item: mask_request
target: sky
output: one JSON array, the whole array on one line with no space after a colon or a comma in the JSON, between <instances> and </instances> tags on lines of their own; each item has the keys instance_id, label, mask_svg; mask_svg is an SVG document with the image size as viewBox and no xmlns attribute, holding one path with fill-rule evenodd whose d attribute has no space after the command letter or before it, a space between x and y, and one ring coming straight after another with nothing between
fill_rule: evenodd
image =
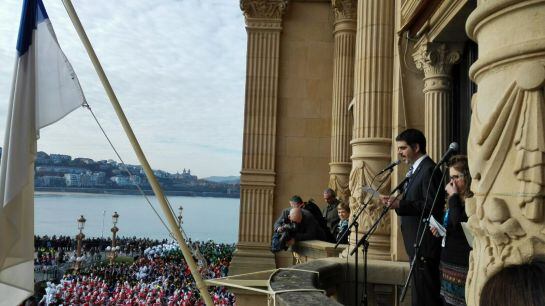
<instances>
[{"instance_id":1,"label":"sky","mask_svg":"<svg viewBox=\"0 0 545 306\"><path fill-rule=\"evenodd\" d=\"M243 15L239 7L239 0L72 0L73 4L116 95L152 168L174 173L188 168L197 177L238 175L241 168L245 72L246 35ZM91 62L60 0L43 0L60 45L75 70L87 101L124 161L129 164L139 164L132 148L96 74ZM80 108L58 122L41 130L37 150L53 153L69 154L73 157L86 157L97 160L117 158L88 110ZM6 119L16 53L15 49L18 31L22 0L0 0L0 145L4 142Z\"/></svg>"}]
</instances>

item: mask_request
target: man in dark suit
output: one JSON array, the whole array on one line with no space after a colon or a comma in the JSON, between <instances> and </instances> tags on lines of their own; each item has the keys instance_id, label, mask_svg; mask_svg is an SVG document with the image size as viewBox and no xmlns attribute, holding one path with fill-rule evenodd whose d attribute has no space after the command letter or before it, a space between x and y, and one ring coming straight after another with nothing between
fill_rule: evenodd
<instances>
[{"instance_id":1,"label":"man in dark suit","mask_svg":"<svg viewBox=\"0 0 545 306\"><path fill-rule=\"evenodd\" d=\"M412 286L412 306L429 306L442 305L440 294L440 281L439 266L441 246L441 240L430 233L421 221L421 216L428 217L435 195L439 189L436 203L433 207L433 215L436 220L442 221L442 216L444 196L441 181L442 172L438 169L433 173L436 164L426 153L426 139L421 131L414 129L407 129L396 137L396 143L399 156L406 163L411 165L407 174L408 180L405 185L402 198L398 200L387 196L381 196L381 200L385 205L390 204L401 218L401 227L405 248L411 260L416 256ZM415 247L422 232L424 232L424 237L417 254L415 254Z\"/></svg>"}]
</instances>

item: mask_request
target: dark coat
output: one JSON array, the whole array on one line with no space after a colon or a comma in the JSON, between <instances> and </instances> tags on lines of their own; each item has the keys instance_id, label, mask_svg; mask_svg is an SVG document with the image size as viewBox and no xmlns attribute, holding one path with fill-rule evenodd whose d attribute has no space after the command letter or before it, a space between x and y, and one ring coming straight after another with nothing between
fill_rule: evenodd
<instances>
[{"instance_id":1,"label":"dark coat","mask_svg":"<svg viewBox=\"0 0 545 306\"><path fill-rule=\"evenodd\" d=\"M306 207L302 209L302 221L297 227L297 231L295 235L295 241L314 240L318 240L327 241L327 237L320 224L315 219L312 213L307 210ZM274 224L273 229L276 232L277 228L284 224L289 217L289 213L292 208L287 208L282 211L281 215Z\"/></svg>"},{"instance_id":2,"label":"dark coat","mask_svg":"<svg viewBox=\"0 0 545 306\"><path fill-rule=\"evenodd\" d=\"M431 158L427 157L421 161L421 162L413 174L408 184L403 197L400 201L399 208L396 209L397 214L401 217L401 230L406 250L411 259L414 257L414 249L421 216L423 211L426 218L429 214L436 192L439 191L433 211L433 215L435 219L441 222L443 214L444 191L441 185L442 172L438 168L432 176L432 174L435 164ZM420 231L424 230L424 238L421 245L419 255L427 258L440 259L441 245L441 238L435 237L428 228L421 225ZM428 191L428 202L425 206L426 196L426 191ZM431 182L429 190L427 185Z\"/></svg>"},{"instance_id":3,"label":"dark coat","mask_svg":"<svg viewBox=\"0 0 545 306\"><path fill-rule=\"evenodd\" d=\"M335 199L332 204L327 203L327 206L323 209L322 214L326 221L326 224L329 230L333 237L336 237L338 233L338 226L340 219L338 215L337 206L338 205L340 201L337 199Z\"/></svg>"},{"instance_id":4,"label":"dark coat","mask_svg":"<svg viewBox=\"0 0 545 306\"><path fill-rule=\"evenodd\" d=\"M326 234L318 223L315 218L307 215L303 215L302 221L298 224L296 232L294 237L295 241L315 240L319 240L326 241Z\"/></svg>"},{"instance_id":5,"label":"dark coat","mask_svg":"<svg viewBox=\"0 0 545 306\"><path fill-rule=\"evenodd\" d=\"M328 227L326 219L324 218L320 209L313 201L312 199L308 201L307 201L303 207L303 209L305 209L312 213L312 214L314 218L322 229L326 236L325 237L324 241L333 242L335 241L335 236L332 235L329 228Z\"/></svg>"},{"instance_id":6,"label":"dark coat","mask_svg":"<svg viewBox=\"0 0 545 306\"><path fill-rule=\"evenodd\" d=\"M461 225L461 222L467 222L468 216L466 215L463 203L459 195L454 195L448 198L449 214L446 229L446 237L445 246L441 253L441 260L447 263L467 267L469 266L469 255L471 248L466 238Z\"/></svg>"},{"instance_id":7,"label":"dark coat","mask_svg":"<svg viewBox=\"0 0 545 306\"><path fill-rule=\"evenodd\" d=\"M276 231L278 227L282 226L284 224L289 222L289 215L291 208L287 208L283 210L280 216L275 222L273 226L273 230ZM303 217L307 216L308 217L313 217L313 216L308 210L302 209L302 211Z\"/></svg>"}]
</instances>

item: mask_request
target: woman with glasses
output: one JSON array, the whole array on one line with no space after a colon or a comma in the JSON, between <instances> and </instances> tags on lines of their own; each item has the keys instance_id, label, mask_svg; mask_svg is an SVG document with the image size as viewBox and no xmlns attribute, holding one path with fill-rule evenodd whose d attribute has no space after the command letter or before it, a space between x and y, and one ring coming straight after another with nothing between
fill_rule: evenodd
<instances>
[{"instance_id":1,"label":"woman with glasses","mask_svg":"<svg viewBox=\"0 0 545 306\"><path fill-rule=\"evenodd\" d=\"M446 234L443 239L440 265L441 281L441 292L445 305L466 305L465 300L465 285L469 263L469 254L471 247L468 243L462 228L461 222L467 222L468 217L465 212L465 200L473 196L473 194L470 189L471 181L468 165L467 156L461 155L457 155L450 158L448 165L449 177L450 179L445 188L448 195L443 222L443 226L446 230ZM437 227L430 227L432 232L436 237L440 235Z\"/></svg>"}]
</instances>

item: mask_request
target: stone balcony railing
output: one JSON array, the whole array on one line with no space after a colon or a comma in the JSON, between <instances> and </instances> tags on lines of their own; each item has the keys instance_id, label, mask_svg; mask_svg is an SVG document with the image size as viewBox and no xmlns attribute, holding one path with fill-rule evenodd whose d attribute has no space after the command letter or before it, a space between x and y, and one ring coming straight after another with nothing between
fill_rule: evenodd
<instances>
[{"instance_id":1,"label":"stone balcony railing","mask_svg":"<svg viewBox=\"0 0 545 306\"><path fill-rule=\"evenodd\" d=\"M312 260L333 257L338 257L348 245L344 244L340 244L336 249L335 244L327 242L316 240L312 240L310 241L302 241L295 244L292 248L293 253L295 260L295 264L300 264L305 263Z\"/></svg>"},{"instance_id":2,"label":"stone balcony railing","mask_svg":"<svg viewBox=\"0 0 545 306\"><path fill-rule=\"evenodd\" d=\"M291 247L297 264L288 268L277 271L271 278L270 288L276 291L284 291L275 295L275 300L278 305L337 305L341 304L348 305L360 304L355 302L356 287L358 290L360 299L363 291L363 270L367 268L367 284L369 305L410 305L411 298L409 289L403 303L399 303L399 294L409 272L409 264L405 262L399 262L369 259L365 268L362 255L360 254L357 270L354 257L346 258L340 258L341 254L345 256L344 251L349 245L340 245L336 249L334 244L321 241L302 241ZM355 270L359 273L356 286Z\"/></svg>"}]
</instances>

